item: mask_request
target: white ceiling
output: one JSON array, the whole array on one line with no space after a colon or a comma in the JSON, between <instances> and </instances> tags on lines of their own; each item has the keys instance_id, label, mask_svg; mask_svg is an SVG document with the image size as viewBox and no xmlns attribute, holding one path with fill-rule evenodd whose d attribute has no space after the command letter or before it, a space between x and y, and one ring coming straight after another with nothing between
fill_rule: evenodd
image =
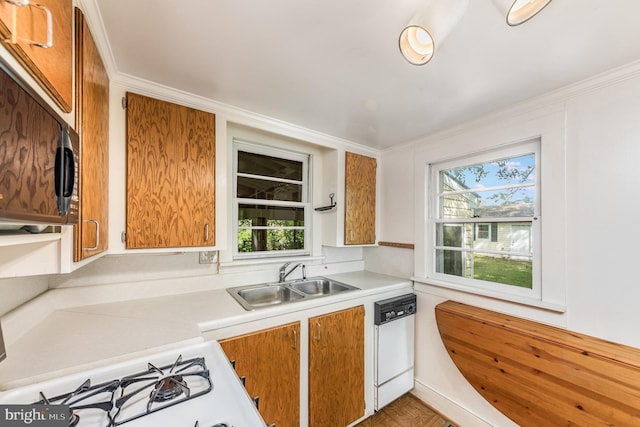
<instances>
[{"instance_id":1,"label":"white ceiling","mask_svg":"<svg viewBox=\"0 0 640 427\"><path fill-rule=\"evenodd\" d=\"M640 0L554 0L534 19L518 27L509 27L491 0L471 0L468 10L427 65L411 66L399 53L397 37L424 0L93 0L98 6L111 51L112 67L119 73L135 76L340 138L381 149L421 137L435 131L640 59Z\"/></svg>"}]
</instances>

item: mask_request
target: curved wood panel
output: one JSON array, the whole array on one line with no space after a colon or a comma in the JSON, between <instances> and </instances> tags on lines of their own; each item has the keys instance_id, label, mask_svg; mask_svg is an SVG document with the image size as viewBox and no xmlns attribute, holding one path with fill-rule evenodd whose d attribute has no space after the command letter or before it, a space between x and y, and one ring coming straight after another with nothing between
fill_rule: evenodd
<instances>
[{"instance_id":1,"label":"curved wood panel","mask_svg":"<svg viewBox=\"0 0 640 427\"><path fill-rule=\"evenodd\" d=\"M522 426L625 426L640 425L640 350L577 333L447 300L436 307L436 318L441 337L450 356L462 374L483 397L504 414Z\"/></svg>"}]
</instances>

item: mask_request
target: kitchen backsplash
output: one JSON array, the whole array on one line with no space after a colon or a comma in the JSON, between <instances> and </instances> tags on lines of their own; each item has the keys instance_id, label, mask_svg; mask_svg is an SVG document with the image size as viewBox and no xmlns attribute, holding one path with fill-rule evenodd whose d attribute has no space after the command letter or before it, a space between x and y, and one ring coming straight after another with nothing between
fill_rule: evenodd
<instances>
[{"instance_id":1,"label":"kitchen backsplash","mask_svg":"<svg viewBox=\"0 0 640 427\"><path fill-rule=\"evenodd\" d=\"M277 280L277 272L282 262L263 264L246 265L239 269L235 267L229 272L225 272L223 267L219 272L217 264L198 264L198 253L179 253L177 254L131 254L119 256L107 256L97 260L71 273L48 276L34 276L0 280L0 316L50 290L65 294L65 298L55 298L68 306L95 303L95 295L100 295L101 302L142 298L226 287ZM364 270L363 251L360 247L346 248L323 247L323 259L310 260L307 264L307 275L312 276ZM292 277L297 277L298 271Z\"/></svg>"},{"instance_id":2,"label":"kitchen backsplash","mask_svg":"<svg viewBox=\"0 0 640 427\"><path fill-rule=\"evenodd\" d=\"M0 280L0 317L14 308L26 302L47 291L48 287L48 281L46 276L34 276L30 277L10 278Z\"/></svg>"}]
</instances>

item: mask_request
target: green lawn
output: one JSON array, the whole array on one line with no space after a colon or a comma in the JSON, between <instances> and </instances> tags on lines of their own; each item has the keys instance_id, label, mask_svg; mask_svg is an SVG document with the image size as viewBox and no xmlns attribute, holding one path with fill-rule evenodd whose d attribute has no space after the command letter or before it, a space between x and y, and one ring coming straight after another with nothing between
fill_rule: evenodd
<instances>
[{"instance_id":1,"label":"green lawn","mask_svg":"<svg viewBox=\"0 0 640 427\"><path fill-rule=\"evenodd\" d=\"M498 257L476 255L474 259L474 278L487 281L507 284L527 288L532 288L532 270L530 261L511 260Z\"/></svg>"}]
</instances>

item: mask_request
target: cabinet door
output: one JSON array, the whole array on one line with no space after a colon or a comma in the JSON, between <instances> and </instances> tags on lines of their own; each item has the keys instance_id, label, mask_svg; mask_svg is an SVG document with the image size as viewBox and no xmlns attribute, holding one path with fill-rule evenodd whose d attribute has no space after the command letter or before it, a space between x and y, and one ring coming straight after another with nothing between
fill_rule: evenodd
<instances>
[{"instance_id":1,"label":"cabinet door","mask_svg":"<svg viewBox=\"0 0 640 427\"><path fill-rule=\"evenodd\" d=\"M299 427L300 387L300 354L299 350L300 322L282 326L220 341L221 346L229 359L235 361L235 368L238 375L246 377L245 384L248 392L252 397L259 396L259 411L268 425L274 424L278 427Z\"/></svg>"},{"instance_id":2,"label":"cabinet door","mask_svg":"<svg viewBox=\"0 0 640 427\"><path fill-rule=\"evenodd\" d=\"M215 241L214 216L215 182L215 115L190 108L134 94L127 93L127 215L126 248L157 248L213 246Z\"/></svg>"},{"instance_id":3,"label":"cabinet door","mask_svg":"<svg viewBox=\"0 0 640 427\"><path fill-rule=\"evenodd\" d=\"M376 234L376 170L377 164L376 159L352 153L346 151L345 164L345 232L344 241L345 245L375 244Z\"/></svg>"},{"instance_id":4,"label":"cabinet door","mask_svg":"<svg viewBox=\"0 0 640 427\"><path fill-rule=\"evenodd\" d=\"M80 161L80 216L78 224L75 228L75 242L74 261L78 261L107 250L108 234L108 151L109 103L109 79L100 55L81 11L76 8L76 128L81 138Z\"/></svg>"},{"instance_id":5,"label":"cabinet door","mask_svg":"<svg viewBox=\"0 0 640 427\"><path fill-rule=\"evenodd\" d=\"M309 427L342 426L348 425L364 415L364 306L354 308L309 319Z\"/></svg>"},{"instance_id":6,"label":"cabinet door","mask_svg":"<svg viewBox=\"0 0 640 427\"><path fill-rule=\"evenodd\" d=\"M4 1L0 1L0 35L3 44L55 101L63 111L68 112L72 111L72 63L73 15L72 0L39 0L23 6L16 6ZM46 44L49 37L49 28L51 36L51 47L38 47L37 43ZM48 22L48 12L51 18L51 28Z\"/></svg>"}]
</instances>

